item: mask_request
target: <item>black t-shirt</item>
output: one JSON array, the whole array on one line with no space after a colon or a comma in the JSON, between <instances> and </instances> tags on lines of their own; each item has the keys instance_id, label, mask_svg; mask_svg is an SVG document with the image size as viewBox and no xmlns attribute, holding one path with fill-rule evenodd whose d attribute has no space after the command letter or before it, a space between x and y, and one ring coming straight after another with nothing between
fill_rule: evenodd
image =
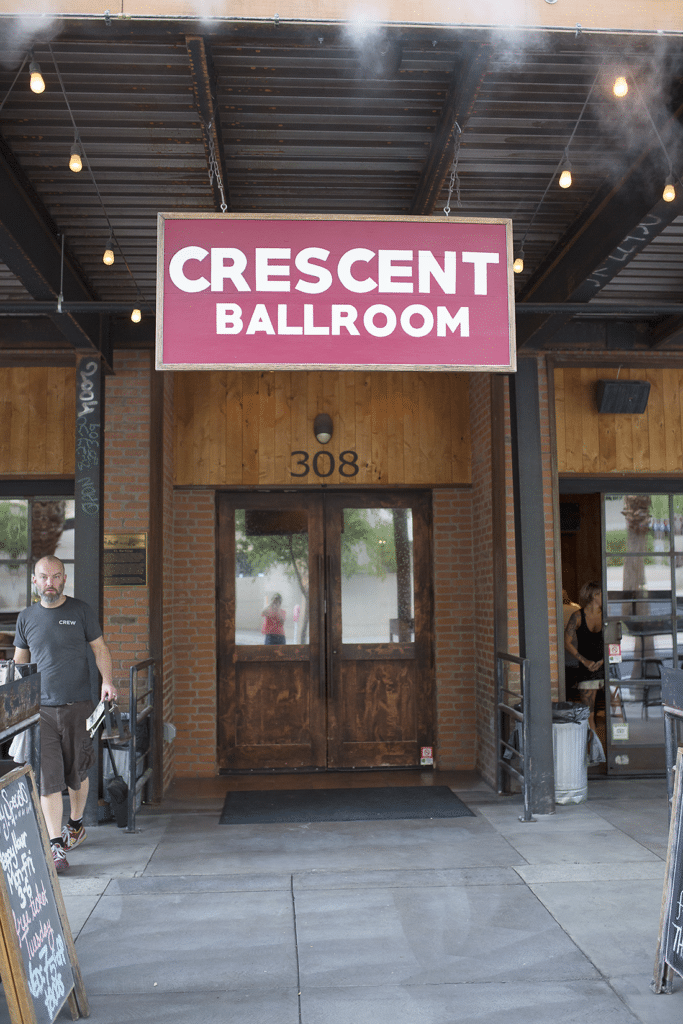
<instances>
[{"instance_id":1,"label":"black t-shirt","mask_svg":"<svg viewBox=\"0 0 683 1024\"><path fill-rule=\"evenodd\" d=\"M15 646L20 649L28 649L41 674L41 704L52 707L91 699L91 677L96 666L90 643L103 635L96 614L89 605L78 599L67 597L64 603L49 609L38 602L20 612L16 625Z\"/></svg>"}]
</instances>

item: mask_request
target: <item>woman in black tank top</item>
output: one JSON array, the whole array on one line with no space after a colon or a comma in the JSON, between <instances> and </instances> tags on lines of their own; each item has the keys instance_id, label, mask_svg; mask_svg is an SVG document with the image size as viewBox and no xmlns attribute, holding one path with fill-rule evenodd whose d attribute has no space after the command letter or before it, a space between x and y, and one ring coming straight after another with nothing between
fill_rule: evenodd
<instances>
[{"instance_id":1,"label":"woman in black tank top","mask_svg":"<svg viewBox=\"0 0 683 1024\"><path fill-rule=\"evenodd\" d=\"M576 696L580 701L590 707L589 727L595 731L594 709L597 690L604 687L604 648L602 618L602 586L592 581L582 587L579 596L580 610L575 612L570 618L565 629L565 649L579 663L572 674Z\"/></svg>"}]
</instances>

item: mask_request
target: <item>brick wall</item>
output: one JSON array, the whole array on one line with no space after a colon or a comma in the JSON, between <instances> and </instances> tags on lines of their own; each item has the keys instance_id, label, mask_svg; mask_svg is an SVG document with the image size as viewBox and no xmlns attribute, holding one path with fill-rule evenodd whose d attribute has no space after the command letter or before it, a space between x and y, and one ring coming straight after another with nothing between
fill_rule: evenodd
<instances>
[{"instance_id":1,"label":"brick wall","mask_svg":"<svg viewBox=\"0 0 683 1024\"><path fill-rule=\"evenodd\" d=\"M115 354L114 375L106 378L105 412L106 420L104 455L105 460L103 522L104 532L121 533L147 532L149 524L150 353L146 352L120 351ZM104 587L103 626L105 639L112 653L115 682L122 696L128 691L130 665L149 656L148 638L149 634L148 587Z\"/></svg>"},{"instance_id":2,"label":"brick wall","mask_svg":"<svg viewBox=\"0 0 683 1024\"><path fill-rule=\"evenodd\" d=\"M175 771L178 776L214 776L217 772L216 747L217 706L215 600L215 503L213 490L177 490L174 495L173 574L174 713L177 732L175 743Z\"/></svg>"},{"instance_id":3,"label":"brick wall","mask_svg":"<svg viewBox=\"0 0 683 1024\"><path fill-rule=\"evenodd\" d=\"M174 427L173 420L173 374L166 371L163 375L163 458L162 491L163 541L162 568L163 612L162 638L163 650L163 672L161 681L163 720L175 725L174 681L175 676L174 623L174 587L165 585L174 579L174 529L173 450ZM176 774L175 756L177 743L163 743L163 792L168 786Z\"/></svg>"},{"instance_id":4,"label":"brick wall","mask_svg":"<svg viewBox=\"0 0 683 1024\"><path fill-rule=\"evenodd\" d=\"M437 714L436 763L442 769L474 769L476 759L474 614L472 604L473 578L472 549L472 492L468 489L437 490L433 491L433 537L436 703Z\"/></svg>"},{"instance_id":5,"label":"brick wall","mask_svg":"<svg viewBox=\"0 0 683 1024\"><path fill-rule=\"evenodd\" d=\"M552 698L556 701L558 694L558 615L556 585L556 579L561 578L560 566L555 567L555 556L553 510L553 443L554 431L551 427L551 415L554 419L554 411L550 407L550 395L547 360L540 355L537 359L539 388L539 404L541 435L543 493L543 504L545 528L546 569L549 616L549 634L551 682ZM562 622L562 611L560 607L559 616Z\"/></svg>"},{"instance_id":6,"label":"brick wall","mask_svg":"<svg viewBox=\"0 0 683 1024\"><path fill-rule=\"evenodd\" d=\"M473 592L476 665L475 694L477 749L476 769L491 783L495 783L495 711L494 587L493 540L491 403L490 379L489 374L477 374L472 377L470 396L472 449L472 517L474 537L473 554L474 585Z\"/></svg>"}]
</instances>

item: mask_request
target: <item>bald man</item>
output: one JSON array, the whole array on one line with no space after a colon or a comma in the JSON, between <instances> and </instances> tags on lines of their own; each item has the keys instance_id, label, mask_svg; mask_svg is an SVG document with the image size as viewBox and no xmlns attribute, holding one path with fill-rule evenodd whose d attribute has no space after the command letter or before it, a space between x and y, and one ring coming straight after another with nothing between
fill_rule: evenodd
<instances>
[{"instance_id":1,"label":"bald man","mask_svg":"<svg viewBox=\"0 0 683 1024\"><path fill-rule=\"evenodd\" d=\"M56 871L61 874L69 868L66 851L78 846L87 838L82 820L89 788L88 772L97 759L85 722L94 709L91 697L91 659L93 655L102 679L101 699L116 699L117 694L112 681L112 660L95 612L86 602L63 595L66 578L63 562L49 555L36 563L32 580L41 601L23 610L18 616L15 639L15 662L21 663L35 662L41 674L41 804L49 833ZM67 786L70 803L70 817L66 825L62 826L63 812L62 792Z\"/></svg>"}]
</instances>

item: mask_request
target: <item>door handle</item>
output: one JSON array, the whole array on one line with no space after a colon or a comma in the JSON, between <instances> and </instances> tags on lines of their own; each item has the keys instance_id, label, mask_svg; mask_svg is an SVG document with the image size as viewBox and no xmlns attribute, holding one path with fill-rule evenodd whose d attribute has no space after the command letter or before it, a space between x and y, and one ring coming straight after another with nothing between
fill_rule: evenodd
<instances>
[{"instance_id":1,"label":"door handle","mask_svg":"<svg viewBox=\"0 0 683 1024\"><path fill-rule=\"evenodd\" d=\"M327 665L327 691L329 700L334 699L334 656L337 652L332 650L332 646L330 634L332 628L331 623L327 622ZM332 558L330 554L327 555L327 569L326 584L330 589L332 585Z\"/></svg>"},{"instance_id":2,"label":"door handle","mask_svg":"<svg viewBox=\"0 0 683 1024\"><path fill-rule=\"evenodd\" d=\"M326 688L325 673L326 666L325 651L326 647L325 624L325 601L324 592L325 588L323 555L317 555L318 579L318 606L319 654L319 698L321 701L325 699Z\"/></svg>"}]
</instances>

